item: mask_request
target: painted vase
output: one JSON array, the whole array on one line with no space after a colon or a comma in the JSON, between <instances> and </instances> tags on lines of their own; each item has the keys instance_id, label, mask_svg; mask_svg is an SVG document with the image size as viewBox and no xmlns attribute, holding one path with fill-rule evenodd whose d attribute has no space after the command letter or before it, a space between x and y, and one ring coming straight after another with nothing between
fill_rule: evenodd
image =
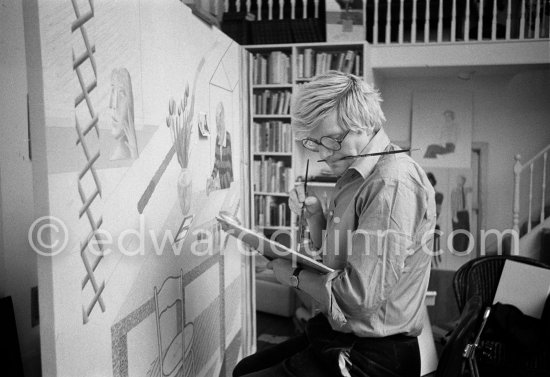
<instances>
[{"instance_id":1,"label":"painted vase","mask_svg":"<svg viewBox=\"0 0 550 377\"><path fill-rule=\"evenodd\" d=\"M190 169L186 168L182 168L177 183L178 195L181 211L184 216L188 214L190 210L192 198L192 173Z\"/></svg>"}]
</instances>

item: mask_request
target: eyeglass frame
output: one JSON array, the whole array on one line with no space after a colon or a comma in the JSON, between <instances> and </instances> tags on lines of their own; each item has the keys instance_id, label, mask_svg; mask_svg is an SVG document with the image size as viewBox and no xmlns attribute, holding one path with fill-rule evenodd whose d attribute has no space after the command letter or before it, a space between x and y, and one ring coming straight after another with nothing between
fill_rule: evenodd
<instances>
[{"instance_id":1,"label":"eyeglass frame","mask_svg":"<svg viewBox=\"0 0 550 377\"><path fill-rule=\"evenodd\" d=\"M318 152L320 148L313 149L309 148L304 144L308 141L310 141L314 143L318 146L322 146L327 149L333 151L338 151L341 149L341 145L345 138L351 131L349 128L346 133L338 139L328 136L324 136L319 139L319 141L313 138L307 137L301 140L302 144L302 146L306 149L314 152ZM323 139L328 139L333 141L337 143L338 144L338 148L336 149L328 147L324 144L323 143Z\"/></svg>"}]
</instances>

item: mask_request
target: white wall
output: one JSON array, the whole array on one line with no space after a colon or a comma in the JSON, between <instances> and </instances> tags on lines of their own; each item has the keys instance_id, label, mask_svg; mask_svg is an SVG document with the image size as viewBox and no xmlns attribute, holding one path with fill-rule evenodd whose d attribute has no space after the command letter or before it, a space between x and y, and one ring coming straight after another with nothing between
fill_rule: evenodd
<instances>
[{"instance_id":1,"label":"white wall","mask_svg":"<svg viewBox=\"0 0 550 377\"><path fill-rule=\"evenodd\" d=\"M22 2L0 0L0 97L1 130L0 145L0 169L2 175L0 193L1 210L0 229L3 234L0 238L0 272L2 276L0 283L0 294L12 296L17 324L20 344L26 376L35 375L39 361L39 327L31 328L30 301L30 288L37 285L36 266L36 256L30 248L27 241L27 231L33 221L34 211L32 167L28 151L27 110L27 86L26 63Z\"/></svg>"},{"instance_id":2,"label":"white wall","mask_svg":"<svg viewBox=\"0 0 550 377\"><path fill-rule=\"evenodd\" d=\"M0 297L5 297L5 273L4 260L5 256L3 236L2 205L2 199L1 201L2 193L1 189L2 185L1 173L2 174L0 165Z\"/></svg>"},{"instance_id":3,"label":"white wall","mask_svg":"<svg viewBox=\"0 0 550 377\"><path fill-rule=\"evenodd\" d=\"M514 155L520 153L524 162L550 143L550 108L547 103L550 96L550 70L525 70L515 74L474 76L469 82L453 77L386 78L378 83L384 99L383 106L387 119L386 128L391 140L410 143L413 93L416 90L426 90L470 91L473 96L473 142L485 142L489 143L488 162L488 178L487 228L506 229L512 226L513 175Z\"/></svg>"}]
</instances>

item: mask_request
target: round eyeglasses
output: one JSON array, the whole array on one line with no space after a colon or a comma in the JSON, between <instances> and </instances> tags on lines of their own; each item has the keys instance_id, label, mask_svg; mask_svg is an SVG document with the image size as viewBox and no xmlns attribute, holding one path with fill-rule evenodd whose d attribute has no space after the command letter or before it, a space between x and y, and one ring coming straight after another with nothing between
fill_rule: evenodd
<instances>
[{"instance_id":1,"label":"round eyeglasses","mask_svg":"<svg viewBox=\"0 0 550 377\"><path fill-rule=\"evenodd\" d=\"M312 138L307 137L301 140L303 147L311 151L318 152L319 150L319 146L321 145L325 148L332 151L337 151L341 149L341 144L350 131L349 129L343 136L338 139L333 138L328 136L324 136L318 141Z\"/></svg>"}]
</instances>

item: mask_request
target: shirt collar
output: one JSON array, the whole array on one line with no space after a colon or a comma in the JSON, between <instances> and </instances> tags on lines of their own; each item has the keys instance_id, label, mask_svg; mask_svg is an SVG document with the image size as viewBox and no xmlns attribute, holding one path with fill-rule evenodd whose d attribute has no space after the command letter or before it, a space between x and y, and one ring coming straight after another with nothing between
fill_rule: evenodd
<instances>
[{"instance_id":1,"label":"shirt collar","mask_svg":"<svg viewBox=\"0 0 550 377\"><path fill-rule=\"evenodd\" d=\"M360 153L361 154L373 153L385 151L385 150L390 143L390 140L384 130L381 128L373 137L370 141ZM372 171L379 160L381 156L379 154L378 156L374 156L358 158L355 161L349 168L356 170L365 179Z\"/></svg>"}]
</instances>

